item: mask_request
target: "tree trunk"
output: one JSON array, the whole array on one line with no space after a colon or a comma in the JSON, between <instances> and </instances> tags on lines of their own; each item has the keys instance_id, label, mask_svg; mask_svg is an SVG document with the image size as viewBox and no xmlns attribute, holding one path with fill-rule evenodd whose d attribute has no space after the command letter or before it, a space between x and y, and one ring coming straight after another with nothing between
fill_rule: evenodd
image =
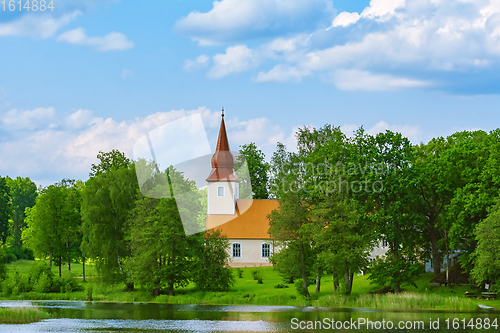
<instances>
[{"instance_id":1,"label":"tree trunk","mask_svg":"<svg viewBox=\"0 0 500 333\"><path fill-rule=\"evenodd\" d=\"M351 294L351 289L350 275L349 268L346 267L344 272L345 274L345 282L346 294L349 295ZM347 261L346 264L347 266Z\"/></svg>"},{"instance_id":2,"label":"tree trunk","mask_svg":"<svg viewBox=\"0 0 500 333\"><path fill-rule=\"evenodd\" d=\"M69 252L70 244L69 237L68 235L67 239L68 259L68 268L69 272L71 270L70 259L70 250Z\"/></svg>"},{"instance_id":3,"label":"tree trunk","mask_svg":"<svg viewBox=\"0 0 500 333\"><path fill-rule=\"evenodd\" d=\"M51 246L50 250L49 263L49 267L52 268L53 254L53 249Z\"/></svg>"},{"instance_id":4,"label":"tree trunk","mask_svg":"<svg viewBox=\"0 0 500 333\"><path fill-rule=\"evenodd\" d=\"M432 254L432 265L433 263L434 276L437 276L441 271L441 265L440 254L439 249L437 244L438 242L438 235L437 231L433 225L429 228L430 235L430 239Z\"/></svg>"},{"instance_id":5,"label":"tree trunk","mask_svg":"<svg viewBox=\"0 0 500 333\"><path fill-rule=\"evenodd\" d=\"M170 296L174 296L174 285L171 281L169 284L169 294Z\"/></svg>"},{"instance_id":6,"label":"tree trunk","mask_svg":"<svg viewBox=\"0 0 500 333\"><path fill-rule=\"evenodd\" d=\"M399 254L398 250L399 244L398 245L395 241L393 248L392 249L392 253L393 259L395 262L399 261ZM394 292L395 294L399 294L401 292L400 283L399 281L396 281L396 285L394 288Z\"/></svg>"},{"instance_id":7,"label":"tree trunk","mask_svg":"<svg viewBox=\"0 0 500 333\"><path fill-rule=\"evenodd\" d=\"M133 291L134 289L134 283L132 282L127 282L126 285L126 292Z\"/></svg>"},{"instance_id":8,"label":"tree trunk","mask_svg":"<svg viewBox=\"0 0 500 333\"><path fill-rule=\"evenodd\" d=\"M350 289L352 293L353 280L354 274L355 273L351 272L350 283Z\"/></svg>"},{"instance_id":9,"label":"tree trunk","mask_svg":"<svg viewBox=\"0 0 500 333\"><path fill-rule=\"evenodd\" d=\"M62 258L60 255L59 260L59 264L58 262L59 266L58 264L59 268L59 277L63 276L62 275L61 271L62 267Z\"/></svg>"},{"instance_id":10,"label":"tree trunk","mask_svg":"<svg viewBox=\"0 0 500 333\"><path fill-rule=\"evenodd\" d=\"M304 295L309 298L310 296L308 289L307 277L306 272L305 257L304 248L302 244L301 247L301 271L303 283L304 291Z\"/></svg>"},{"instance_id":11,"label":"tree trunk","mask_svg":"<svg viewBox=\"0 0 500 333\"><path fill-rule=\"evenodd\" d=\"M333 269L332 277L333 279L334 293L337 293L339 285L339 284L337 280L337 275L335 269L335 267L331 268Z\"/></svg>"},{"instance_id":12,"label":"tree trunk","mask_svg":"<svg viewBox=\"0 0 500 333\"><path fill-rule=\"evenodd\" d=\"M317 271L316 282L316 287L315 292L318 293L320 292L321 280L321 270L319 267Z\"/></svg>"},{"instance_id":13,"label":"tree trunk","mask_svg":"<svg viewBox=\"0 0 500 333\"><path fill-rule=\"evenodd\" d=\"M82 257L82 262L83 278L83 282L86 282L85 275L85 257Z\"/></svg>"}]
</instances>

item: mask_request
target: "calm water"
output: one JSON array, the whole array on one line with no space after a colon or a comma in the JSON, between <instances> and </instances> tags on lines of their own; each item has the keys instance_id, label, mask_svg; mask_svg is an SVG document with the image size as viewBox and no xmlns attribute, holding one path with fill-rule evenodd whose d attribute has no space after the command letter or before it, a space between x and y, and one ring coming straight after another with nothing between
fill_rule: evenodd
<instances>
[{"instance_id":1,"label":"calm water","mask_svg":"<svg viewBox=\"0 0 500 333\"><path fill-rule=\"evenodd\" d=\"M320 332L369 332L373 331L384 332L499 332L493 326L488 329L467 328L463 330L464 318L466 326L473 318L475 323L493 322L496 318L499 323L500 312L455 313L433 312L393 312L357 309L345 309L307 308L276 306L221 306L150 304L138 303L133 304L71 301L0 301L0 306L36 306L55 314L58 319L45 320L41 322L23 325L0 325L0 332L135 332L139 333L148 332L295 332L299 331ZM336 329L337 321L341 321L343 328ZM460 326L458 330L452 327L455 318L455 324ZM317 329L307 329L307 327L315 324ZM367 327L367 321L371 321L373 326ZM449 318L449 329L445 320ZM402 323L403 329L397 328ZM301 322L304 329L300 329ZM350 327L353 322L355 327ZM319 321L322 326L320 330Z\"/></svg>"}]
</instances>

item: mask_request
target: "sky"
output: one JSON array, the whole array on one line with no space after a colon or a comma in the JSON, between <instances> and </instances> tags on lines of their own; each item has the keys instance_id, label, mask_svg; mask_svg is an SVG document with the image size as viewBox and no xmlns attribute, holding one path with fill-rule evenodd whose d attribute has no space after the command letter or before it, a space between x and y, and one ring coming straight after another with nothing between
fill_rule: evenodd
<instances>
[{"instance_id":1,"label":"sky","mask_svg":"<svg viewBox=\"0 0 500 333\"><path fill-rule=\"evenodd\" d=\"M500 122L500 0L434 0L374 0L370 1L304 0L224 0L214 1L186 0L152 1L114 0L53 0L53 9L36 10L0 8L0 176L29 177L39 185L46 186L64 179L87 179L98 152L119 149L132 158L134 144L147 133L174 120L197 114L201 116L211 150L215 147L220 120L220 111L223 106L231 148L236 151L240 145L255 142L269 159L279 140L293 151L296 128L329 124L340 127L348 135L361 126L372 134L388 129L402 133L415 144L463 130L494 130Z\"/></svg>"}]
</instances>

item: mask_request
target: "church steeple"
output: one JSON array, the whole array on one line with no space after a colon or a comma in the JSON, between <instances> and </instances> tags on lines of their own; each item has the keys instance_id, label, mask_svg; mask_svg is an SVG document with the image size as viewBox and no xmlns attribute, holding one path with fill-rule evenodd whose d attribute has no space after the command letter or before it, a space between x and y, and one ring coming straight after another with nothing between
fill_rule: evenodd
<instances>
[{"instance_id":1,"label":"church steeple","mask_svg":"<svg viewBox=\"0 0 500 333\"><path fill-rule=\"evenodd\" d=\"M223 180L227 181L240 182L234 172L234 156L231 154L228 141L225 125L224 118L224 109L222 109L221 123L219 133L218 140L215 152L211 160L212 169L207 179L205 179L209 182L219 181Z\"/></svg>"}]
</instances>

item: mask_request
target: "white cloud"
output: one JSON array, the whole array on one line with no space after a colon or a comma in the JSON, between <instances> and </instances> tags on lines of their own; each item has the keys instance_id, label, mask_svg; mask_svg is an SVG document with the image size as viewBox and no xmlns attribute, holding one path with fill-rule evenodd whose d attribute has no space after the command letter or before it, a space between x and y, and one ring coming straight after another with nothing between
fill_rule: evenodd
<instances>
[{"instance_id":1,"label":"white cloud","mask_svg":"<svg viewBox=\"0 0 500 333\"><path fill-rule=\"evenodd\" d=\"M382 133L386 131L386 130L390 130L394 132L401 133L403 136L408 138L411 142L415 144L420 142L421 138L421 131L418 126L404 125L390 125L384 121L380 121L371 128L366 131L369 135L375 135L378 133Z\"/></svg>"},{"instance_id":2,"label":"white cloud","mask_svg":"<svg viewBox=\"0 0 500 333\"><path fill-rule=\"evenodd\" d=\"M88 46L95 48L96 50L104 52L114 50L125 50L130 49L134 47L134 43L128 39L124 34L117 32L112 32L104 36L100 37L88 37L85 33L83 28L76 28L76 29L65 32L58 36L57 41L64 41L72 44Z\"/></svg>"},{"instance_id":3,"label":"white cloud","mask_svg":"<svg viewBox=\"0 0 500 333\"><path fill-rule=\"evenodd\" d=\"M179 32L189 36L203 45L210 45L230 41L241 40L258 37L277 35L306 30L313 30L331 18L334 12L331 2L326 0L221 0L213 2L213 8L206 13L194 12L189 13L187 17L183 18L176 22L175 29Z\"/></svg>"},{"instance_id":4,"label":"white cloud","mask_svg":"<svg viewBox=\"0 0 500 333\"><path fill-rule=\"evenodd\" d=\"M303 70L284 64L279 64L267 72L259 72L255 81L260 82L272 81L279 82L293 81L297 82L301 80L303 76L306 76L310 74L310 70Z\"/></svg>"},{"instance_id":5,"label":"white cloud","mask_svg":"<svg viewBox=\"0 0 500 333\"><path fill-rule=\"evenodd\" d=\"M356 12L351 13L349 12L342 12L337 15L332 24L332 27L336 27L340 26L344 27L354 23L358 21L360 17L360 15Z\"/></svg>"},{"instance_id":6,"label":"white cloud","mask_svg":"<svg viewBox=\"0 0 500 333\"><path fill-rule=\"evenodd\" d=\"M387 19L387 17L395 14L395 9L401 8L405 6L405 0L370 0L370 6L364 9L361 14L362 17L373 18L378 18Z\"/></svg>"},{"instance_id":7,"label":"white cloud","mask_svg":"<svg viewBox=\"0 0 500 333\"><path fill-rule=\"evenodd\" d=\"M5 175L29 177L38 181L45 186L65 178L87 179L92 164L97 162L96 156L99 151L107 151L117 148L131 158L134 143L146 133L162 125L189 115L200 114L210 141L210 148L214 149L221 119L219 111L213 112L204 107L193 110L174 110L167 112L158 112L143 118L139 118L119 122L111 118L106 119L94 116L91 110L80 109L65 117L58 117L54 108L41 108L25 111L12 110L3 115L0 130L9 136L0 140L0 170ZM238 150L240 145L254 142L268 154L272 153L276 144L275 138L284 138L288 144L291 139L284 136L279 126L270 122L267 118L241 120L225 117L232 150Z\"/></svg>"},{"instance_id":8,"label":"white cloud","mask_svg":"<svg viewBox=\"0 0 500 333\"><path fill-rule=\"evenodd\" d=\"M210 69L208 73L209 77L214 78L220 78L227 75L244 71L254 67L258 65L258 60L256 57L254 52L245 45L238 45L236 46L228 47L225 54L218 54L213 57L214 66Z\"/></svg>"},{"instance_id":9,"label":"white cloud","mask_svg":"<svg viewBox=\"0 0 500 333\"><path fill-rule=\"evenodd\" d=\"M2 117L2 123L3 127L10 130L23 129L31 130L42 127L46 126L54 120L55 112L54 108L51 107L45 108L42 107L31 110L21 110L13 109L6 112Z\"/></svg>"},{"instance_id":10,"label":"white cloud","mask_svg":"<svg viewBox=\"0 0 500 333\"><path fill-rule=\"evenodd\" d=\"M370 91L393 90L404 88L413 88L430 86L430 83L422 81L403 78L385 74L379 75L370 73L365 71L355 70L337 70L333 76L333 82L338 89L345 90L365 90Z\"/></svg>"},{"instance_id":11,"label":"white cloud","mask_svg":"<svg viewBox=\"0 0 500 333\"><path fill-rule=\"evenodd\" d=\"M380 121L369 129L365 129L365 133L371 135L375 135L379 133L384 133L387 129L394 132L401 133L405 137L409 139L413 144L419 144L422 138L422 133L419 126L405 125L401 125L393 124L391 125L384 121ZM345 124L340 127L341 131L349 137L353 136L355 131L357 131L360 127L354 124Z\"/></svg>"},{"instance_id":12,"label":"white cloud","mask_svg":"<svg viewBox=\"0 0 500 333\"><path fill-rule=\"evenodd\" d=\"M48 38L53 36L61 27L66 25L76 18L82 12L78 11L74 11L71 13L65 14L58 18L54 18L48 15L40 13L24 15L13 21L5 23L0 23L0 36L28 36L38 38Z\"/></svg>"},{"instance_id":13,"label":"white cloud","mask_svg":"<svg viewBox=\"0 0 500 333\"><path fill-rule=\"evenodd\" d=\"M184 63L184 69L187 71L194 71L205 67L209 64L210 58L206 55L200 55L194 60L186 59Z\"/></svg>"},{"instance_id":14,"label":"white cloud","mask_svg":"<svg viewBox=\"0 0 500 333\"><path fill-rule=\"evenodd\" d=\"M217 55L213 58L215 66L208 72L209 77L218 78L232 73L258 69L257 74L250 76L257 82L274 81L278 82L299 81L305 76L323 77L335 72L334 77L360 77L363 82L327 80L344 89L383 90L406 88L418 88L432 85L432 89L452 89L482 82L491 79L491 75L500 65L500 6L497 1L379 0L372 0L369 6L357 13L343 12L330 19L330 28L318 27L312 32L304 29L292 31L271 41L265 40L261 43L253 43L252 47L240 45L244 38L241 32L230 31L231 38L221 35L229 27L247 27L248 22L258 25L253 18L245 22L246 17L253 17L254 5L245 0L241 0L241 7L236 6L237 0L215 1L213 10L207 13L192 13L179 22L199 24L200 31L207 26L203 33L197 34L193 32L190 36L210 41L237 41L236 45L230 46L225 53ZM200 23L193 23L195 18L201 18ZM259 68L264 64L272 69ZM238 10L246 12L238 16ZM298 6L299 2L290 2ZM375 87L380 82L381 88Z\"/></svg>"}]
</instances>

